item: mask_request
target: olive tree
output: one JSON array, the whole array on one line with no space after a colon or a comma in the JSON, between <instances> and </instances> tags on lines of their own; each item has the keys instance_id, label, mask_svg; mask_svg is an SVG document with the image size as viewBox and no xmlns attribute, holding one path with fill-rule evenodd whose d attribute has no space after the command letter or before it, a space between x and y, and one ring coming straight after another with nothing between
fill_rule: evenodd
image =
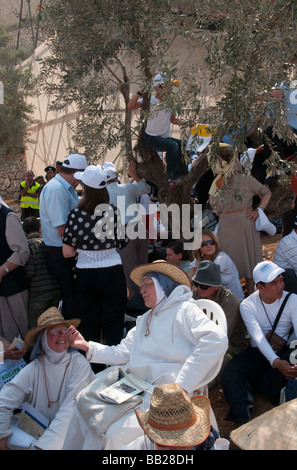
<instances>
[{"instance_id":1,"label":"olive tree","mask_svg":"<svg viewBox=\"0 0 297 470\"><path fill-rule=\"evenodd\" d=\"M9 34L0 26L0 75L1 93L0 116L0 159L8 155L17 155L23 152L26 141L28 137L27 128L32 119L32 108L27 101L27 97L33 94L35 90L35 81L30 67L22 67L21 63L24 59L26 55L26 51L21 49L16 50L11 47Z\"/></svg>"},{"instance_id":2,"label":"olive tree","mask_svg":"<svg viewBox=\"0 0 297 470\"><path fill-rule=\"evenodd\" d=\"M244 150L246 133L253 125L258 134L270 123L274 124L276 132L288 139L294 138L284 119L285 112L282 102L277 101L268 108L267 103L270 99L269 91L276 83L291 78L294 73L296 57L296 7L293 2L282 0L203 0L112 0L90 0L83 2L76 0L46 0L43 26L52 54L43 60L42 79L46 92L52 95L52 109L60 110L74 102L82 111L82 117L73 127L76 145L84 148L89 160L102 161L108 151L121 144L124 158L137 160L139 174L158 186L160 201L191 202L190 189L212 163L215 158L220 140L226 134L233 134L235 154ZM183 85L165 97L163 104L188 123L182 134L187 140L191 122L206 123L214 137L209 156L204 155L191 170L182 184L173 190L169 190L164 166L158 155L143 146L142 139L149 108L152 76L159 71L165 72L169 77L178 78ZM173 44L179 37L193 50L204 51L203 61L180 65ZM132 113L126 108L135 84L144 90L142 114L136 123L132 125ZM199 78L201 67L205 71L212 97L212 106L204 107ZM279 167L278 155L272 152L270 163L273 172ZM121 112L122 102L126 112ZM133 144L135 136L138 142Z\"/></svg>"}]
</instances>

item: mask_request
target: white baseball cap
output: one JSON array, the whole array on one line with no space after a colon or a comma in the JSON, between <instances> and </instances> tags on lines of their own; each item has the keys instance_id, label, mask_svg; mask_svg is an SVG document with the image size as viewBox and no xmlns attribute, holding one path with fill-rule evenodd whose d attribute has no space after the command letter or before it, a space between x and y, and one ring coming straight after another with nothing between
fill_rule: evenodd
<instances>
[{"instance_id":1,"label":"white baseball cap","mask_svg":"<svg viewBox=\"0 0 297 470\"><path fill-rule=\"evenodd\" d=\"M160 74L158 74L154 77L153 82L154 87L156 87L160 85L164 84L164 77Z\"/></svg>"},{"instance_id":2,"label":"white baseball cap","mask_svg":"<svg viewBox=\"0 0 297 470\"><path fill-rule=\"evenodd\" d=\"M107 181L114 179L118 176L118 172L114 164L110 162L105 162L102 167L103 170L106 176Z\"/></svg>"},{"instance_id":3,"label":"white baseball cap","mask_svg":"<svg viewBox=\"0 0 297 470\"><path fill-rule=\"evenodd\" d=\"M166 74L161 74L159 73L154 77L153 82L154 87L165 84ZM179 81L177 80L171 80L171 83L177 86L179 83ZM168 78L167 81L168 82L169 82Z\"/></svg>"},{"instance_id":4,"label":"white baseball cap","mask_svg":"<svg viewBox=\"0 0 297 470\"><path fill-rule=\"evenodd\" d=\"M253 272L254 283L256 284L260 282L268 283L272 281L279 275L285 271L277 265L271 261L264 261L257 264L254 269Z\"/></svg>"},{"instance_id":5,"label":"white baseball cap","mask_svg":"<svg viewBox=\"0 0 297 470\"><path fill-rule=\"evenodd\" d=\"M86 185L92 188L97 189L102 189L106 187L107 183L106 176L104 172L101 167L93 165L89 165L83 172L76 172L74 173L74 177L79 180Z\"/></svg>"},{"instance_id":6,"label":"white baseball cap","mask_svg":"<svg viewBox=\"0 0 297 470\"><path fill-rule=\"evenodd\" d=\"M63 161L62 166L68 168L80 170L85 170L87 166L87 161L85 156L81 154L71 154Z\"/></svg>"}]
</instances>

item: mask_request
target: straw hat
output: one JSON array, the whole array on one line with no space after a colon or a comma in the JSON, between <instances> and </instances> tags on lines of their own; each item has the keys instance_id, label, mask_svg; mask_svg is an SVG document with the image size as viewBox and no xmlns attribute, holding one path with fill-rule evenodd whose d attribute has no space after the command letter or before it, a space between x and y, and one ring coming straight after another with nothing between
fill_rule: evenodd
<instances>
[{"instance_id":1,"label":"straw hat","mask_svg":"<svg viewBox=\"0 0 297 470\"><path fill-rule=\"evenodd\" d=\"M297 398L288 402L278 406L257 417L235 430L231 432L230 437L233 443L242 450L297 450L297 436L296 432L297 422Z\"/></svg>"},{"instance_id":2,"label":"straw hat","mask_svg":"<svg viewBox=\"0 0 297 470\"><path fill-rule=\"evenodd\" d=\"M191 282L188 276L182 269L167 262L162 260L158 260L151 263L145 264L137 266L131 271L130 276L133 282L140 286L143 278L147 273L152 272L157 272L165 275L169 277L173 280L182 285L185 285L191 288Z\"/></svg>"},{"instance_id":3,"label":"straw hat","mask_svg":"<svg viewBox=\"0 0 297 470\"><path fill-rule=\"evenodd\" d=\"M65 320L58 309L56 307L52 307L47 309L44 313L40 315L37 321L37 326L30 329L26 332L24 340L28 346L33 347L35 342L35 338L39 332L49 327L56 325L65 324L68 326L72 325L76 328L80 324L81 320L78 318L69 320Z\"/></svg>"},{"instance_id":4,"label":"straw hat","mask_svg":"<svg viewBox=\"0 0 297 470\"><path fill-rule=\"evenodd\" d=\"M209 435L211 426L210 419L210 403L208 398L202 395L189 398L180 385L176 383L155 386L152 396L149 411L143 412L135 411L139 424L150 439L159 445L166 446L176 446L180 447L195 446L203 442Z\"/></svg>"}]
</instances>

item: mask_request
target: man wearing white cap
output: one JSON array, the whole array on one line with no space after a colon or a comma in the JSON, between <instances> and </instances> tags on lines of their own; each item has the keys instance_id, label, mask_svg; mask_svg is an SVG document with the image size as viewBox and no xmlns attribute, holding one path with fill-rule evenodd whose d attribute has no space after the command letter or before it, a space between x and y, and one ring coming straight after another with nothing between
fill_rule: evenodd
<instances>
[{"instance_id":1,"label":"man wearing white cap","mask_svg":"<svg viewBox=\"0 0 297 470\"><path fill-rule=\"evenodd\" d=\"M69 259L65 260L62 253L62 240L69 212L78 205L78 196L75 189L79 182L74 176L75 172L84 170L87 166L87 161L85 156L80 154L71 154L64 160L59 173L46 184L41 194L40 201L40 217L42 233L45 245L47 246L48 258L48 267L49 273L55 276L59 282L61 287L63 304L63 315L66 319L71 318L77 307L77 290L73 276L74 259Z\"/></svg>"},{"instance_id":2,"label":"man wearing white cap","mask_svg":"<svg viewBox=\"0 0 297 470\"><path fill-rule=\"evenodd\" d=\"M162 101L164 96L171 84L176 86L180 83L176 80L168 80L165 74L157 74L153 80L153 85L156 91L156 96L151 96L150 103L150 107L151 115L148 117L143 140L144 146L152 150L159 152L166 152L167 173L169 182L172 188L181 182L181 176L187 174L187 166L181 162L181 140L170 137L170 124L176 124L180 126L184 124L182 120L178 118L168 109L159 106ZM143 104L142 91L138 91L131 99L127 106L129 110L133 110L141 108Z\"/></svg>"},{"instance_id":3,"label":"man wearing white cap","mask_svg":"<svg viewBox=\"0 0 297 470\"><path fill-rule=\"evenodd\" d=\"M258 290L241 302L240 311L250 336L250 347L245 351L234 358L224 369L222 379L223 387L226 399L230 407L229 419L241 425L251 420L251 410L253 406L255 393L260 393L270 400L272 405L279 404L280 391L289 379L297 376L297 366L290 365L289 358L291 353L290 344L291 333L297 333L297 296L284 291L284 284L282 274L284 270L271 261L264 261L257 264L253 271L253 278Z\"/></svg>"}]
</instances>

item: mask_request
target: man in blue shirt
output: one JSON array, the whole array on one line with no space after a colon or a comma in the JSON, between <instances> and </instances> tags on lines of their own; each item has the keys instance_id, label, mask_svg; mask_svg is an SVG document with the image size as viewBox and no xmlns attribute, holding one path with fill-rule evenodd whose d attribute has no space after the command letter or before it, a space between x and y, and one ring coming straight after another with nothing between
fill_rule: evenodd
<instances>
[{"instance_id":1,"label":"man in blue shirt","mask_svg":"<svg viewBox=\"0 0 297 470\"><path fill-rule=\"evenodd\" d=\"M78 196L75 189L79 182L74 176L75 172L84 170L87 166L87 162L84 155L76 154L71 154L63 162L60 172L46 184L41 194L40 201L40 216L42 233L45 245L47 246L48 262L48 271L58 279L61 288L63 304L62 308L63 316L67 319L73 317L73 312L77 310L78 302L76 296L77 289L75 285L76 282L73 275L74 262L74 258L64 259L62 252L62 239L66 224L69 212L78 205Z\"/></svg>"}]
</instances>

